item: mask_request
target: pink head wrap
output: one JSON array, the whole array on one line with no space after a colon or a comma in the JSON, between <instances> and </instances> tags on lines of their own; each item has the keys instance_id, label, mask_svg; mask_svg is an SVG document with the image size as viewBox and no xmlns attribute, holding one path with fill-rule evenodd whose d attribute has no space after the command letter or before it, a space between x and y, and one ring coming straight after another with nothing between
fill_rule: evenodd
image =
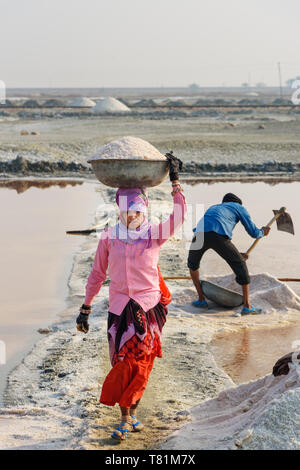
<instances>
[{"instance_id":1,"label":"pink head wrap","mask_svg":"<svg viewBox=\"0 0 300 470\"><path fill-rule=\"evenodd\" d=\"M133 243L146 242L146 246L144 246L143 250L152 246L151 235L151 226L147 218L148 196L146 188L119 188L116 194L116 202L119 207L120 212L131 210L144 213L144 221L137 230L128 230L120 221L115 227L115 231L114 231L116 238L128 243Z\"/></svg>"},{"instance_id":2,"label":"pink head wrap","mask_svg":"<svg viewBox=\"0 0 300 470\"><path fill-rule=\"evenodd\" d=\"M119 188L116 194L116 202L119 207L120 211L127 211L132 210L142 212L145 214L147 213L148 201L148 197L147 193L146 188Z\"/></svg>"}]
</instances>

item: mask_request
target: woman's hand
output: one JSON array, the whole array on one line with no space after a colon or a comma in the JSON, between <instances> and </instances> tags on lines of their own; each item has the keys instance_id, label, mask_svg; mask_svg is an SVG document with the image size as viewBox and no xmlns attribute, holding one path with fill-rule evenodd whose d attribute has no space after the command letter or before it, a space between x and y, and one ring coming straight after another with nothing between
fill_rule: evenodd
<instances>
[{"instance_id":1,"label":"woman's hand","mask_svg":"<svg viewBox=\"0 0 300 470\"><path fill-rule=\"evenodd\" d=\"M83 304L80 309L80 312L76 320L77 326L77 330L83 332L83 333L87 333L89 330L88 318L91 311L91 306L86 306L88 305Z\"/></svg>"},{"instance_id":2,"label":"woman's hand","mask_svg":"<svg viewBox=\"0 0 300 470\"><path fill-rule=\"evenodd\" d=\"M182 161L173 155L173 151L169 151L171 152L165 154L166 157L169 163L169 176L171 181L177 181L179 178L179 171L181 171L183 166Z\"/></svg>"}]
</instances>

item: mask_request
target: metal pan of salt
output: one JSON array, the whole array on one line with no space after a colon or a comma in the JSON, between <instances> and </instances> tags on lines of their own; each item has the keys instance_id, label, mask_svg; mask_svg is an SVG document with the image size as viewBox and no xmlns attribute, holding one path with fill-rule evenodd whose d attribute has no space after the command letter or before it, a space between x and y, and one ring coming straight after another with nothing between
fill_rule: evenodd
<instances>
[{"instance_id":1,"label":"metal pan of salt","mask_svg":"<svg viewBox=\"0 0 300 470\"><path fill-rule=\"evenodd\" d=\"M129 136L111 142L100 148L88 161L92 166L95 175L100 182L111 187L117 187L130 188L143 186L146 187L151 187L159 185L167 176L169 167L166 157L157 150L153 145L142 139Z\"/></svg>"}]
</instances>

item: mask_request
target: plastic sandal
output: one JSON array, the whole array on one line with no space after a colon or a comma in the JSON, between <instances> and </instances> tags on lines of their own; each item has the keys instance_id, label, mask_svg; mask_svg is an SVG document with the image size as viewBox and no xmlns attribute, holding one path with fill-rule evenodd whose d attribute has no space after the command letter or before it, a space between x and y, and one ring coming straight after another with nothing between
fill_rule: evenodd
<instances>
[{"instance_id":1,"label":"plastic sandal","mask_svg":"<svg viewBox=\"0 0 300 470\"><path fill-rule=\"evenodd\" d=\"M136 416L131 416L132 420L136 421L134 424L133 422L131 423L132 427L132 431L134 432L138 432L142 431L143 427L144 427L142 423L140 422L142 421L137 421L137 420Z\"/></svg>"},{"instance_id":2,"label":"plastic sandal","mask_svg":"<svg viewBox=\"0 0 300 470\"><path fill-rule=\"evenodd\" d=\"M201 301L200 300L196 300L192 302L192 304L194 307L201 308L208 308L208 305L206 301L205 300Z\"/></svg>"},{"instance_id":3,"label":"plastic sandal","mask_svg":"<svg viewBox=\"0 0 300 470\"><path fill-rule=\"evenodd\" d=\"M111 437L118 440L124 440L127 438L128 434L130 431L130 429L127 429L129 423L125 422L122 422L118 428L112 433ZM125 430L124 428L125 426Z\"/></svg>"},{"instance_id":4,"label":"plastic sandal","mask_svg":"<svg viewBox=\"0 0 300 470\"><path fill-rule=\"evenodd\" d=\"M247 315L252 314L257 315L255 314L260 314L262 313L262 309L261 308L257 308L253 307L249 308L243 307L241 311L241 315Z\"/></svg>"}]
</instances>

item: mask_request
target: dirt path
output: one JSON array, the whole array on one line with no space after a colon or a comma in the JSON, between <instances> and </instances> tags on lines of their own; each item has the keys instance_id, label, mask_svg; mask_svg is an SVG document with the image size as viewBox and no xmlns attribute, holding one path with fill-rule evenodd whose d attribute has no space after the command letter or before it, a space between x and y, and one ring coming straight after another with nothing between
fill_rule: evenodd
<instances>
[{"instance_id":1,"label":"dirt path","mask_svg":"<svg viewBox=\"0 0 300 470\"><path fill-rule=\"evenodd\" d=\"M143 432L130 434L127 440L119 443L110 438L111 431L119 425L120 419L118 406L113 408L96 404L96 401L88 404L87 409L92 412L97 409L94 422L90 427L88 435L82 444L85 448L110 449L116 445L123 449L153 449L171 433L189 419L188 408L208 397L213 397L228 384L228 378L220 371L213 371L214 365L207 350L207 343L201 341L198 334L199 317L180 317L186 313L179 314L170 312L163 334L163 358L156 360L148 385L141 402L138 415L145 426ZM98 382L102 383L110 367L107 356L107 351L103 350L99 359L104 366Z\"/></svg>"}]
</instances>

